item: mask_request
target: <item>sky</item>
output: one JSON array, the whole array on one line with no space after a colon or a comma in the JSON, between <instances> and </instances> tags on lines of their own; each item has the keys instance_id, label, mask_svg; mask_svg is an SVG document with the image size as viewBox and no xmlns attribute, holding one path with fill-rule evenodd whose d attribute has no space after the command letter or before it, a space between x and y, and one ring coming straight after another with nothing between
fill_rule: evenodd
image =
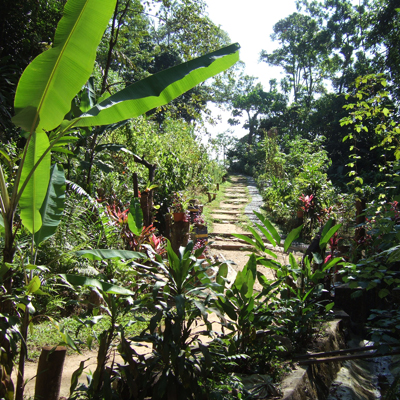
<instances>
[{"instance_id":1,"label":"sky","mask_svg":"<svg viewBox=\"0 0 400 400\"><path fill-rule=\"evenodd\" d=\"M269 86L269 80L275 78L279 81L282 77L279 67L270 67L266 63L258 61L261 50L271 52L279 45L272 41L270 36L273 32L273 27L275 23L296 11L295 0L206 0L208 5L208 14L211 20L229 34L232 42L237 42L241 45L240 58L246 65L245 70L245 74L257 77L266 91ZM219 133L222 133L229 129L234 130L235 136L240 137L244 136L247 132L241 126L233 127L226 123L231 114L223 113L222 120L216 127L207 124L207 129L213 136ZM216 107L212 107L213 117L218 114L222 114Z\"/></svg>"}]
</instances>

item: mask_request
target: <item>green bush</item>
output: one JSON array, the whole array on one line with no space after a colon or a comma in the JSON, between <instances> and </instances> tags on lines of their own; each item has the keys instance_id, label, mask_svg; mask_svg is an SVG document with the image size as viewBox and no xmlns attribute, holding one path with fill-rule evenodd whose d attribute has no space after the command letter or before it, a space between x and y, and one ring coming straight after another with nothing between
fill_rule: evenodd
<instances>
[{"instance_id":1,"label":"green bush","mask_svg":"<svg viewBox=\"0 0 400 400\"><path fill-rule=\"evenodd\" d=\"M328 178L327 171L331 163L326 152L323 147L324 138L319 138L313 142L297 137L288 144L285 151L279 149L276 138L272 137L264 140L263 144L265 152L265 164L263 169L257 177L257 181L261 189L266 209L271 211L276 221L286 225L286 229L291 228L296 221L296 212L301 209L302 204L299 196L313 196L312 206L306 216L306 226L309 232L304 236L309 236L316 225L317 218L323 210L335 204L337 196L331 182Z\"/></svg>"}]
</instances>

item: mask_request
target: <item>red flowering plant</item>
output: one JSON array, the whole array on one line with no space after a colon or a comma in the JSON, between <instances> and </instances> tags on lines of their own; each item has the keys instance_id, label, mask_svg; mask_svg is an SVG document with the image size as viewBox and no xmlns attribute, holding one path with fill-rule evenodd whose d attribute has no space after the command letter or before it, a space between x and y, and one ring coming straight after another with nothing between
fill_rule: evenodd
<instances>
[{"instance_id":1,"label":"red flowering plant","mask_svg":"<svg viewBox=\"0 0 400 400\"><path fill-rule=\"evenodd\" d=\"M307 217L304 222L303 227L302 235L306 238L310 238L311 237L316 220L316 215L315 198L313 194L307 195L302 194L299 198L301 204L301 208L304 212Z\"/></svg>"},{"instance_id":2,"label":"red flowering plant","mask_svg":"<svg viewBox=\"0 0 400 400\"><path fill-rule=\"evenodd\" d=\"M114 225L120 227L120 236L124 242L126 250L143 251L148 245L158 254L162 255L165 251L165 238L161 236L156 236L156 229L152 224L146 227L142 225L142 220L137 225L135 232L132 232L129 217L132 207L125 205L125 207L114 203L107 205L106 210ZM140 209L136 207L140 215Z\"/></svg>"},{"instance_id":3,"label":"red flowering plant","mask_svg":"<svg viewBox=\"0 0 400 400\"><path fill-rule=\"evenodd\" d=\"M204 249L203 250L201 254L200 257L202 256L206 256L208 252L208 250L207 243L205 239L198 239L195 243L192 251L193 253L194 254L196 250L200 249Z\"/></svg>"},{"instance_id":4,"label":"red flowering plant","mask_svg":"<svg viewBox=\"0 0 400 400\"><path fill-rule=\"evenodd\" d=\"M200 214L196 215L196 216L193 221L194 224L197 225L203 226L207 225L207 224L204 218L201 214Z\"/></svg>"},{"instance_id":5,"label":"red flowering plant","mask_svg":"<svg viewBox=\"0 0 400 400\"><path fill-rule=\"evenodd\" d=\"M119 225L122 226L127 223L129 210L129 206L126 210L121 210L121 206L114 203L115 204L108 204L106 207L107 213L112 220L113 220L115 225Z\"/></svg>"},{"instance_id":6,"label":"red flowering plant","mask_svg":"<svg viewBox=\"0 0 400 400\"><path fill-rule=\"evenodd\" d=\"M302 194L299 198L299 199L302 203L301 209L306 213L309 213L314 207L314 203L313 201L314 195L306 195Z\"/></svg>"}]
</instances>

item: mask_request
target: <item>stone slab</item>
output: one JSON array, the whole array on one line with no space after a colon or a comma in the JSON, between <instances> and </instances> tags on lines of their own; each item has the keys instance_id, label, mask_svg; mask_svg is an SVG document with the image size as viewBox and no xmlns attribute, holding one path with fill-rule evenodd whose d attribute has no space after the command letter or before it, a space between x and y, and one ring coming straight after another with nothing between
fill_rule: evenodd
<instances>
[{"instance_id":1,"label":"stone slab","mask_svg":"<svg viewBox=\"0 0 400 400\"><path fill-rule=\"evenodd\" d=\"M237 214L211 214L211 217L215 219L220 220L236 221L237 219Z\"/></svg>"},{"instance_id":2,"label":"stone slab","mask_svg":"<svg viewBox=\"0 0 400 400\"><path fill-rule=\"evenodd\" d=\"M230 204L233 203L233 204L236 203L246 204L248 203L248 199L244 198L226 198L225 196L224 203Z\"/></svg>"},{"instance_id":3,"label":"stone slab","mask_svg":"<svg viewBox=\"0 0 400 400\"><path fill-rule=\"evenodd\" d=\"M220 203L220 208L225 208L239 210L239 209L243 208L243 204L234 204L223 202Z\"/></svg>"},{"instance_id":4,"label":"stone slab","mask_svg":"<svg viewBox=\"0 0 400 400\"><path fill-rule=\"evenodd\" d=\"M215 235L230 235L234 233L237 234L251 235L251 233L247 232L238 226L234 224L224 224L214 223L213 226L213 230L212 234Z\"/></svg>"},{"instance_id":5,"label":"stone slab","mask_svg":"<svg viewBox=\"0 0 400 400\"><path fill-rule=\"evenodd\" d=\"M241 201L245 201L248 202L248 197L244 195L238 195L236 194L228 195L224 194L226 195L224 196L226 200L231 201L232 199L236 199Z\"/></svg>"},{"instance_id":6,"label":"stone slab","mask_svg":"<svg viewBox=\"0 0 400 400\"><path fill-rule=\"evenodd\" d=\"M210 212L214 214L218 214L231 215L238 216L241 214L237 211L232 211L228 209L214 209Z\"/></svg>"},{"instance_id":7,"label":"stone slab","mask_svg":"<svg viewBox=\"0 0 400 400\"><path fill-rule=\"evenodd\" d=\"M313 364L306 367L302 366L297 366L281 383L282 396L281 399L286 400L297 400L320 399L326 398L329 393L329 388L341 366L340 362L336 361L327 363ZM345 348L344 337L341 327L341 320L334 320L329 322L322 338L318 344L317 352L334 351Z\"/></svg>"},{"instance_id":8,"label":"stone slab","mask_svg":"<svg viewBox=\"0 0 400 400\"><path fill-rule=\"evenodd\" d=\"M242 190L235 190L237 189L230 191L225 191L224 195L225 194L227 196L240 196L242 197L247 195L247 192Z\"/></svg>"}]
</instances>

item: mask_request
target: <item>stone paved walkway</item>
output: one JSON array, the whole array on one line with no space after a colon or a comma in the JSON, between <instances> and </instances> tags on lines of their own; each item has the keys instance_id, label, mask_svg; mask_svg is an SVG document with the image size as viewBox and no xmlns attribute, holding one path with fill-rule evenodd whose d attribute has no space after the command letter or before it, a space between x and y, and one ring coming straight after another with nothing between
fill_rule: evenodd
<instances>
[{"instance_id":1,"label":"stone paved walkway","mask_svg":"<svg viewBox=\"0 0 400 400\"><path fill-rule=\"evenodd\" d=\"M211 255L220 261L227 260L232 262L228 279L231 281L235 280L236 272L242 270L248 260L253 248L245 242L233 236L233 234L238 233L244 235L253 236L245 228L245 221L249 219L253 226L255 222L259 222L252 210L259 211L262 204L262 198L257 189L254 181L252 178L239 175L234 175L229 178L233 185L225 190L224 197L218 208L213 209L211 215L214 220L213 225L213 232L209 235ZM278 256L278 261L288 264L288 257L283 253L282 248L277 248L273 250ZM259 266L258 270L262 272L267 278L272 279L274 278L273 270ZM261 286L256 280L255 290L261 290Z\"/></svg>"}]
</instances>

